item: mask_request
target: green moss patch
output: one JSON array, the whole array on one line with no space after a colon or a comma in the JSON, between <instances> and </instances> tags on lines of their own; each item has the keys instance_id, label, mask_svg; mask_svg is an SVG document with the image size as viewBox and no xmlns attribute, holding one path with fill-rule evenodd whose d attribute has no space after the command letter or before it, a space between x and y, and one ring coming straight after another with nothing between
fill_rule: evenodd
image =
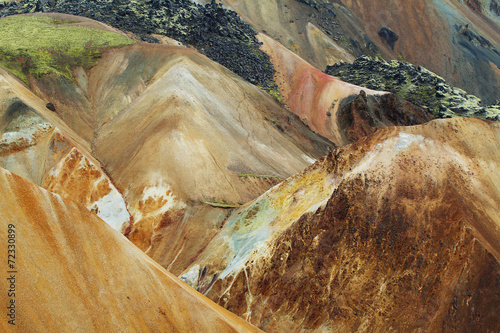
<instances>
[{"instance_id":1,"label":"green moss patch","mask_svg":"<svg viewBox=\"0 0 500 333\"><path fill-rule=\"evenodd\" d=\"M129 45L135 42L122 35L113 32L69 25L70 22L49 17L29 16L16 16L0 19L0 66L10 71L27 83L28 73L38 78L45 74L56 73L73 80L71 69L80 66L87 68L91 68L100 57L103 51L109 48Z\"/></svg>"},{"instance_id":2,"label":"green moss patch","mask_svg":"<svg viewBox=\"0 0 500 333\"><path fill-rule=\"evenodd\" d=\"M0 16L38 12L57 12L87 17L107 24L124 31L129 31L140 35L143 40L149 42L159 42L150 36L151 33L165 35L195 47L209 58L221 64L251 83L260 86L266 91L272 93L276 98L277 92L277 86L273 78L275 71L268 55L259 48L260 44L256 38L256 31L239 17L236 12L224 8L215 1L202 5L190 0L76 0L54 1L20 0L20 1L0 7Z\"/></svg>"},{"instance_id":3,"label":"green moss patch","mask_svg":"<svg viewBox=\"0 0 500 333\"><path fill-rule=\"evenodd\" d=\"M464 90L448 85L443 78L420 66L415 66L405 62L393 60L389 62L364 56L351 63L339 63L332 66L328 66L325 72L330 75L338 77L346 82L362 86L370 89L388 91L416 105L428 108L434 117L441 118L446 118L458 116L463 116L500 121L500 101L493 105L487 106L482 105L482 100L475 96L467 94Z\"/></svg>"}]
</instances>

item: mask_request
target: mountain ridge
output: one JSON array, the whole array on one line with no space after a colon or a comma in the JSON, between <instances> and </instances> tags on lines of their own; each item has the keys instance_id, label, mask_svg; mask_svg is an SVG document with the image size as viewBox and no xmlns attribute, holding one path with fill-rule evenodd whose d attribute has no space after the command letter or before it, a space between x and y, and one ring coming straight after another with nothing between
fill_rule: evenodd
<instances>
[{"instance_id":1,"label":"mountain ridge","mask_svg":"<svg viewBox=\"0 0 500 333\"><path fill-rule=\"evenodd\" d=\"M271 0L266 2L187 0L120 1L24 0L0 4L0 25L22 28L2 31L0 53L0 220L5 229L14 222L20 226L17 236L20 274L18 320L27 331L231 331L306 332L417 331L440 332L498 331L500 327L500 221L498 215L500 199L500 126L494 119L495 106L484 107L480 99L450 85L466 87L487 101L496 95L498 40L495 12L485 0L462 2L442 0L410 1L403 7L395 1ZM337 74L355 85L323 72L325 66L344 61ZM47 12L53 9L92 16L115 26L68 14ZM76 52L63 41L78 40ZM447 80L423 69L431 66ZM434 119L464 114L471 118ZM29 31L31 25L42 28L35 34ZM18 16L9 14L28 11L36 12ZM52 305L37 312L40 303ZM33 43L23 48L22 38ZM351 69L362 63L360 73Z\"/></svg>"}]
</instances>

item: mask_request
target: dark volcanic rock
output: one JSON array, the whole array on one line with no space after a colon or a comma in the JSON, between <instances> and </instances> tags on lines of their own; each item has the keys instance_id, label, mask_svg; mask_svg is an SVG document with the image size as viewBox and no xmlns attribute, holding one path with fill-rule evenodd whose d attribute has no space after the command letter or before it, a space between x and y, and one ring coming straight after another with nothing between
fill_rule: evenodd
<instances>
[{"instance_id":1,"label":"dark volcanic rock","mask_svg":"<svg viewBox=\"0 0 500 333\"><path fill-rule=\"evenodd\" d=\"M119 29L139 34L144 41L156 43L157 41L148 35L152 33L161 34L174 38L185 44L190 44L213 60L218 62L250 82L260 86L269 91L277 88L273 78L274 72L269 56L259 49L259 44L255 36L256 32L233 11L225 9L214 1L204 6L194 3L189 0L160 0L132 1L128 0L110 1L63 0L55 2L36 0L23 0L18 3L6 3L0 10L0 16L36 12L57 12L87 17L110 25Z\"/></svg>"},{"instance_id":2,"label":"dark volcanic rock","mask_svg":"<svg viewBox=\"0 0 500 333\"><path fill-rule=\"evenodd\" d=\"M50 102L46 104L46 108L54 112L56 111L56 109L53 103Z\"/></svg>"},{"instance_id":3,"label":"dark volcanic rock","mask_svg":"<svg viewBox=\"0 0 500 333\"><path fill-rule=\"evenodd\" d=\"M383 28L379 30L378 34L381 38L383 40L394 50L394 47L396 42L399 38L397 34L389 28L383 27Z\"/></svg>"},{"instance_id":4,"label":"dark volcanic rock","mask_svg":"<svg viewBox=\"0 0 500 333\"><path fill-rule=\"evenodd\" d=\"M478 97L468 94L461 89L447 85L444 79L422 67L403 62L393 60L389 62L377 60L364 56L357 59L353 64L345 63L340 63L327 67L325 72L330 75L338 77L344 81L372 89L389 91L414 104L423 107L428 108L434 117L443 118L458 116L463 116L500 121L500 104L496 103L489 106L482 106L482 102Z\"/></svg>"},{"instance_id":5,"label":"dark volcanic rock","mask_svg":"<svg viewBox=\"0 0 500 333\"><path fill-rule=\"evenodd\" d=\"M342 136L349 142L353 142L373 133L379 128L394 125L411 126L425 123L433 119L432 115L426 110L402 99L392 93L379 96L367 96L365 92L361 90L361 93L341 108L338 115L338 126Z\"/></svg>"}]
</instances>

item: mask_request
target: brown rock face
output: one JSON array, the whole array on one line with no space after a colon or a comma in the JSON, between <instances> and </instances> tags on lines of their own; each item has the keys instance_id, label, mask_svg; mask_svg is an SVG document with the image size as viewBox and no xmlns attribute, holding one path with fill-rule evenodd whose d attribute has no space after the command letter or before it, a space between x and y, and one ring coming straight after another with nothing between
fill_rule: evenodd
<instances>
[{"instance_id":1,"label":"brown rock face","mask_svg":"<svg viewBox=\"0 0 500 333\"><path fill-rule=\"evenodd\" d=\"M426 110L403 100L394 94L388 94L377 96L368 96L362 91L359 95L342 107L338 114L338 127L343 137L346 142L353 142L373 133L379 128L387 126L411 126L425 123L433 119L432 115Z\"/></svg>"},{"instance_id":2,"label":"brown rock face","mask_svg":"<svg viewBox=\"0 0 500 333\"><path fill-rule=\"evenodd\" d=\"M338 149L300 175L276 187L238 215L247 217L248 229L242 230L244 223L225 226L220 235L231 235L228 242L230 248L240 249L240 238L250 242L253 230L263 230L261 241L238 266L229 258L229 266L211 259L204 262L204 255L195 263L206 276L200 276L195 283L213 300L268 332L338 331L343 332L361 331L368 328L374 331L414 331L442 332L497 331L500 327L500 218L499 214L500 191L498 171L500 167L500 127L498 123L461 119L432 121L424 125L407 127L387 127L346 147ZM310 198L314 187L332 190L329 199L284 224L302 198ZM300 195L291 200L280 199L291 185ZM304 183L309 178L315 182L295 189L294 184ZM324 181L317 177L318 172L325 172ZM269 230L256 224L265 222ZM270 200L269 208L264 206L265 200ZM235 255L242 257L241 250Z\"/></svg>"},{"instance_id":3,"label":"brown rock face","mask_svg":"<svg viewBox=\"0 0 500 333\"><path fill-rule=\"evenodd\" d=\"M304 330L325 328L357 331L366 325L381 331L391 328L403 331L419 329L438 331L455 329L465 332L481 327L481 331L498 330L499 322L497 315L500 310L500 265L468 231L468 225L480 216L467 209L457 209L462 203L456 196L457 188L446 182L441 190L424 193L412 180L396 186L394 194L404 201L425 197L425 203L417 207L392 201L392 195L381 195L365 189L375 187L374 180L358 178L338 188L324 210L314 215L304 217L276 241L271 257L248 267L248 283L241 273L227 294L233 295L224 306L231 311L244 316L247 312L249 299L237 296L244 294L253 296L248 319L262 328L271 331L280 331L286 324ZM285 324L287 315L300 325L289 323Z\"/></svg>"},{"instance_id":4,"label":"brown rock face","mask_svg":"<svg viewBox=\"0 0 500 333\"><path fill-rule=\"evenodd\" d=\"M343 82L318 70L269 37L260 34L259 38L263 43L262 48L271 56L271 60L277 69L275 78L279 85L281 95L288 108L297 115L313 130L326 137L339 146L350 143L376 131L378 128L397 125L414 125L424 123L434 118L427 111L401 99L394 95L368 89ZM353 100L353 96L360 95Z\"/></svg>"},{"instance_id":5,"label":"brown rock face","mask_svg":"<svg viewBox=\"0 0 500 333\"><path fill-rule=\"evenodd\" d=\"M328 75L317 69L274 40L264 35L259 35L259 40L263 42L262 49L269 54L276 71L275 79L279 86L282 98L287 107L314 131L329 139L338 146L349 143L341 134L342 130L338 126L338 118L340 110L340 106L350 101L350 96L359 94L363 90L369 95L381 95L386 93L384 92L371 90L347 83ZM379 125L386 126L380 122Z\"/></svg>"}]
</instances>

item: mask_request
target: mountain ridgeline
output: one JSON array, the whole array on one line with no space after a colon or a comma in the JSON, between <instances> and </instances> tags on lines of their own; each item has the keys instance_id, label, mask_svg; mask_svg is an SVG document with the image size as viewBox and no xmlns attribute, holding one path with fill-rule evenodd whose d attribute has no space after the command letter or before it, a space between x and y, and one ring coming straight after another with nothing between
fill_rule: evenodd
<instances>
[{"instance_id":1,"label":"mountain ridgeline","mask_svg":"<svg viewBox=\"0 0 500 333\"><path fill-rule=\"evenodd\" d=\"M0 229L7 231L14 223L19 254L16 300L18 330L25 332L261 332L500 332L500 104L494 101L500 98L500 10L487 10L499 0L456 1L452 0L161 0L0 0ZM11 233L0 232L0 241L7 245ZM12 326L2 320L0 332L9 332ZM0 301L8 303L6 292Z\"/></svg>"},{"instance_id":2,"label":"mountain ridgeline","mask_svg":"<svg viewBox=\"0 0 500 333\"><path fill-rule=\"evenodd\" d=\"M339 78L344 81L371 89L389 91L394 93L400 97L422 107L429 109L436 118L445 118L463 116L500 121L500 100L492 105L483 105L481 99L473 95L467 94L464 90L448 85L443 78L422 67L405 62L393 60L389 62L383 60L370 58L365 55L355 60L352 64L343 62L326 67L325 73Z\"/></svg>"},{"instance_id":3,"label":"mountain ridgeline","mask_svg":"<svg viewBox=\"0 0 500 333\"><path fill-rule=\"evenodd\" d=\"M203 6L188 0L158 0L136 1L127 0L97 1L56 0L52 1L32 0L21 0L23 1L0 4L0 16L40 12L57 12L87 17L107 24L119 29L132 32L141 36L142 40L154 43L159 41L150 34L159 34L168 36L186 44L192 45L211 59L223 65L248 81L268 91L276 90L276 85L273 78L274 70L268 55L260 50L254 29L240 18L234 11L225 9L214 1Z\"/></svg>"}]
</instances>

